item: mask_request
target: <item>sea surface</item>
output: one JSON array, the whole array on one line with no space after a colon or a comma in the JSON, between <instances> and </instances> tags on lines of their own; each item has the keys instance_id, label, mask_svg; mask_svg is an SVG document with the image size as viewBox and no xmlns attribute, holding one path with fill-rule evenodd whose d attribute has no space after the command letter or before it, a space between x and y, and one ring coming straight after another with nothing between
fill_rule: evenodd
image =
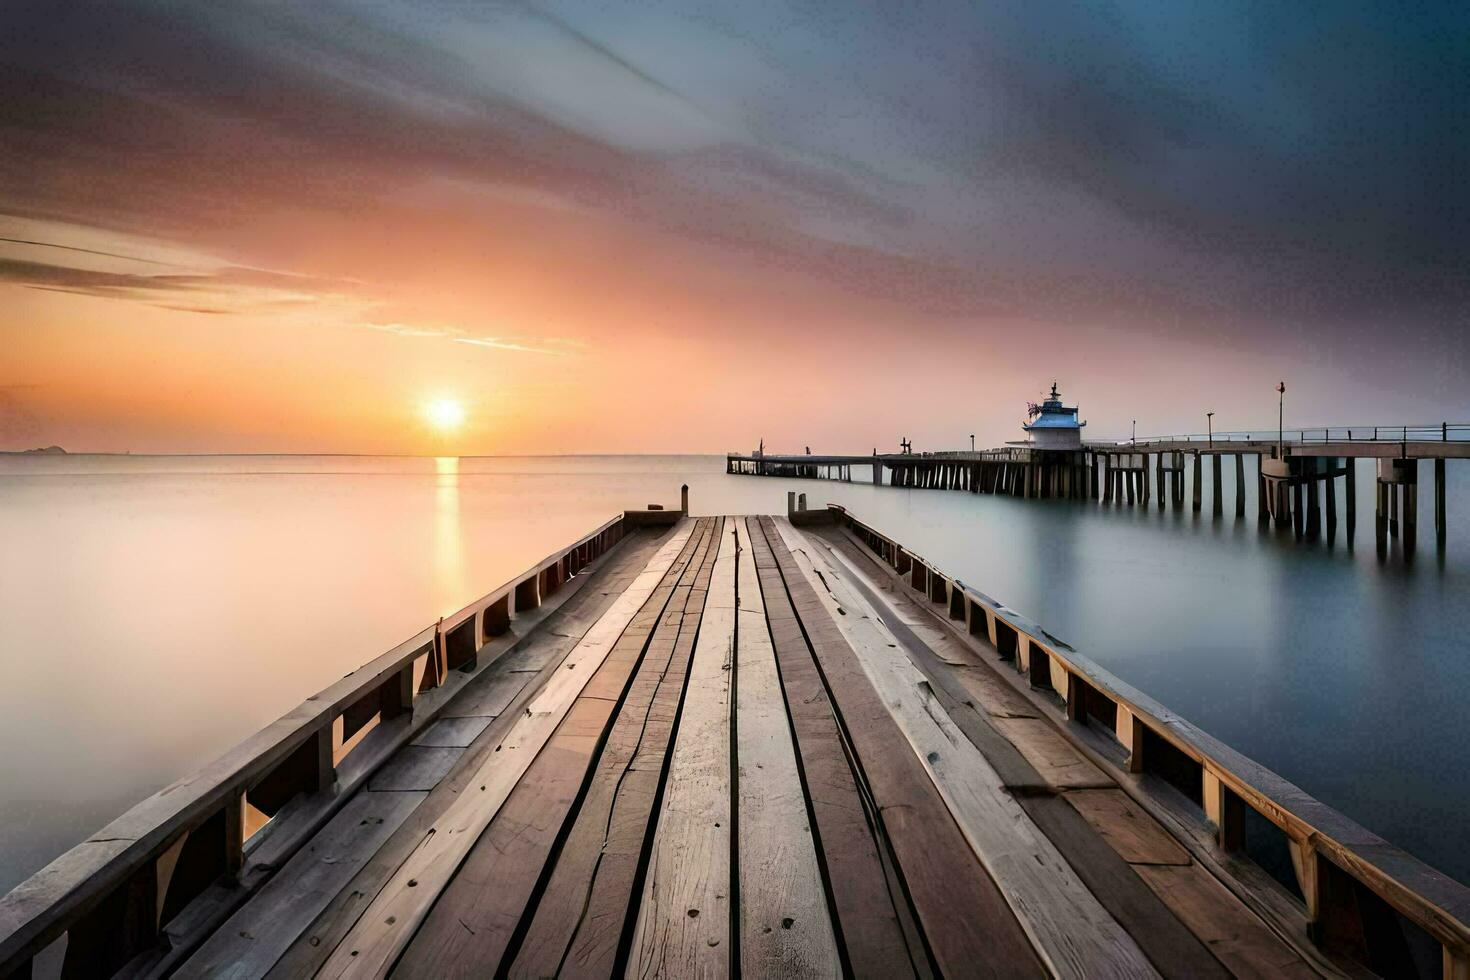
<instances>
[{"instance_id":1,"label":"sea surface","mask_svg":"<svg viewBox=\"0 0 1470 980\"><path fill-rule=\"evenodd\" d=\"M1434 546L1429 467L1421 464L1419 548L1413 562L1374 553L1371 462L1360 463L1356 546L1308 544L1257 526L1253 496L1245 519L1204 514L811 481L729 476L717 456L479 458L171 456L0 456L0 893L141 799L204 764L315 692L435 620L501 584L623 508L677 504L680 483L689 483L693 513L783 513L788 488L807 493L812 506L836 502L968 583L1015 608L1191 721L1447 873L1470 883L1470 775L1465 732L1470 683L1470 462L1449 462L1449 543L1443 555ZM1233 515L1233 476L1227 467L1226 514Z\"/></svg>"}]
</instances>

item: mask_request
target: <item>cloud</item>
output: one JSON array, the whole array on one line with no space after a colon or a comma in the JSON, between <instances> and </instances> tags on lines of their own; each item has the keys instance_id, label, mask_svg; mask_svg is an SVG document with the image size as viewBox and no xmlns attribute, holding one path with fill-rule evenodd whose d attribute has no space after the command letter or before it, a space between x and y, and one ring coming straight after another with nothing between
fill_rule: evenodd
<instances>
[{"instance_id":1,"label":"cloud","mask_svg":"<svg viewBox=\"0 0 1470 980\"><path fill-rule=\"evenodd\" d=\"M562 356L579 351L586 346L578 342L561 338L482 337L456 337L456 342L480 347L528 353Z\"/></svg>"},{"instance_id":2,"label":"cloud","mask_svg":"<svg viewBox=\"0 0 1470 980\"><path fill-rule=\"evenodd\" d=\"M1470 14L1463 5L1400 6L1351 0L1326 8L1242 0L1206 5L966 3L932 0L900 5L685 3L631 8L558 0L539 5L361 6L148 2L68 8L16 0L0 45L0 182L17 210L217 247L268 214L367 215L431 182L493 188L502 199L556 203L561 221L615 220L784 268L859 296L978 316L995 307L1071 319L1112 311L1143 317L1210 316L1268 321L1462 313L1470 299L1463 270L1470 262L1470 131L1462 111L1470 96L1462 49ZM134 281L73 288L159 291L193 287Z\"/></svg>"}]
</instances>

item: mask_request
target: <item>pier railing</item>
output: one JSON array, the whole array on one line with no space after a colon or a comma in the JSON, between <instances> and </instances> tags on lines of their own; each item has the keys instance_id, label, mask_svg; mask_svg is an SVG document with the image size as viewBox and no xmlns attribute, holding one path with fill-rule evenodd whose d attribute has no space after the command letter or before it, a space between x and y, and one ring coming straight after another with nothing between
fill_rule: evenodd
<instances>
[{"instance_id":1,"label":"pier railing","mask_svg":"<svg viewBox=\"0 0 1470 980\"><path fill-rule=\"evenodd\" d=\"M1120 440L1087 441L1090 447L1115 447L1142 448L1180 443L1247 443L1256 444L1275 443L1279 434L1286 441L1295 444L1322 444L1342 442L1380 442L1387 443L1457 441L1470 439L1470 422L1441 422L1416 424L1292 427L1283 430L1223 431L1166 435L1152 435Z\"/></svg>"},{"instance_id":2,"label":"pier railing","mask_svg":"<svg viewBox=\"0 0 1470 980\"><path fill-rule=\"evenodd\" d=\"M1136 776L1132 787L1164 787L1163 792L1146 794L1157 804L1160 796L1173 823L1207 849L1230 887L1243 892L1278 928L1290 929L1304 917L1310 937L1320 948L1386 975L1400 975L1416 963L1422 976L1427 956L1447 980L1470 979L1470 890L1396 847L1294 785L1187 722L1012 609L959 581L834 504L837 521L966 632L991 647L1035 688L1052 695L1058 716L1099 759Z\"/></svg>"},{"instance_id":3,"label":"pier railing","mask_svg":"<svg viewBox=\"0 0 1470 980\"><path fill-rule=\"evenodd\" d=\"M573 578L620 540L632 522L626 514L610 520L454 614L424 627L405 641L310 698L206 767L147 798L0 899L0 977L30 976L33 959L64 958L66 975L109 975L153 952L181 946L222 920L331 817L352 793L396 750L423 729L479 669L510 650L580 585ZM52 947L65 936L64 952Z\"/></svg>"}]
</instances>

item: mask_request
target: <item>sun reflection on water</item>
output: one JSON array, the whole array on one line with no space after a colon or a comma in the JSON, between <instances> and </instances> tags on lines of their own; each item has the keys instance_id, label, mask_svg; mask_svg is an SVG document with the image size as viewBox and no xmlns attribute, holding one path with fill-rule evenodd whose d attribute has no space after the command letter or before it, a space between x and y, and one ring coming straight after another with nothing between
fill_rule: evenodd
<instances>
[{"instance_id":1,"label":"sun reflection on water","mask_svg":"<svg viewBox=\"0 0 1470 980\"><path fill-rule=\"evenodd\" d=\"M435 457L434 555L433 563L441 605L447 613L456 608L467 591L464 548L461 524L461 503L459 479L460 461L458 457Z\"/></svg>"}]
</instances>

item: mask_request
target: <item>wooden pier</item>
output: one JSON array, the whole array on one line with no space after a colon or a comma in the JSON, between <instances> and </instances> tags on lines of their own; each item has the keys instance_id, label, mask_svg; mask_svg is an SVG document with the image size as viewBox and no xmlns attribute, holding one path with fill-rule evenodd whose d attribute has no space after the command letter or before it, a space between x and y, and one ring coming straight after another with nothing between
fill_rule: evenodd
<instances>
[{"instance_id":1,"label":"wooden pier","mask_svg":"<svg viewBox=\"0 0 1470 980\"><path fill-rule=\"evenodd\" d=\"M1414 554L1417 542L1417 490L1420 460L1432 464L1435 543L1443 549L1447 538L1446 461L1470 458L1470 425L1445 423L1416 430L1409 427L1300 431L1293 440L1274 440L1223 432L1206 441L1203 437L1171 437L1115 443L1094 442L1075 450L1041 450L1018 446L975 452L898 453L851 456L728 454L727 474L852 481L853 467L866 467L871 484L920 489L941 489L1042 499L1096 500L1107 505L1148 506L1155 500L1159 509L1203 511L1207 485L1212 516L1224 516L1225 482L1234 483L1234 517L1246 517L1251 486L1260 523L1291 529L1298 540L1335 542L1341 520L1350 544L1355 540L1357 477L1352 461L1366 458L1375 460L1375 540L1381 555L1398 539L1406 556Z\"/></svg>"},{"instance_id":2,"label":"wooden pier","mask_svg":"<svg viewBox=\"0 0 1470 980\"><path fill-rule=\"evenodd\" d=\"M685 511L628 512L323 691L210 766L141 803L0 900L0 976L243 977L967 976L1152 977L1470 976L1470 893L1182 720L1010 609L954 579L839 508L770 517L689 517Z\"/></svg>"}]
</instances>

